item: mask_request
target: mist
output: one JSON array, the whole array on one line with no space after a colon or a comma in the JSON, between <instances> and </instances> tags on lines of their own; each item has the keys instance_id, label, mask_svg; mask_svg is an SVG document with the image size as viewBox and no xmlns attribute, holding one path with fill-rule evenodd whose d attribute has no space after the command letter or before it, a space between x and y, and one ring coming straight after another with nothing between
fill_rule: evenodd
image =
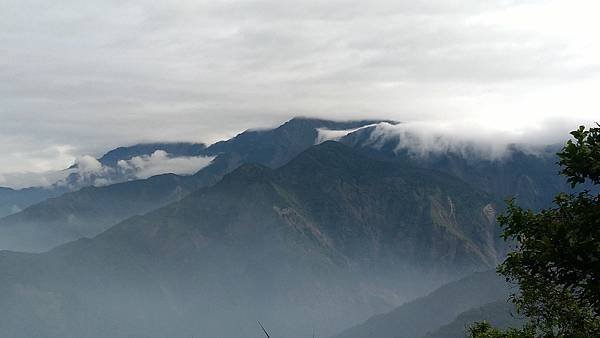
<instances>
[{"instance_id":1,"label":"mist","mask_svg":"<svg viewBox=\"0 0 600 338\"><path fill-rule=\"evenodd\" d=\"M490 133L483 127L407 122L395 124L366 121L344 122L296 119L269 132L247 132L226 145L216 158L201 156L173 156L163 150L110 162L116 165L108 167L90 155L78 158L64 184L97 184L45 200L0 219L0 274L0 296L4 303L0 326L15 336L63 336L67 334L86 337L126 335L184 337L195 336L260 337L259 319L274 337L287 338L328 337L428 293L445 284L478 271L493 269L507 252L495 220L505 197L517 194L519 204L533 209L546 206L566 182L555 173L554 160L524 151L511 158L503 153L515 141L541 145L565 135ZM201 170L196 176L154 175L165 172L192 173ZM283 159L280 167L268 167L274 158ZM131 149L124 148L112 154L130 154ZM118 177L127 181L109 185ZM350 125L362 127L338 131Z\"/></svg>"},{"instance_id":2,"label":"mist","mask_svg":"<svg viewBox=\"0 0 600 338\"><path fill-rule=\"evenodd\" d=\"M65 179L71 172L67 170L62 171L32 172L6 173L0 175L0 186L7 187L15 189L19 189L31 187L49 187L57 182Z\"/></svg>"},{"instance_id":3,"label":"mist","mask_svg":"<svg viewBox=\"0 0 600 338\"><path fill-rule=\"evenodd\" d=\"M579 124L571 119L542 120L537 124L520 128L513 128L502 130L495 125L491 125L472 120L451 122L444 120L434 121L410 121L393 124L385 122L351 130L335 130L319 129L316 144L321 143L327 140L339 140L362 129L368 129L368 139L362 141L362 145L375 148L394 143L396 152L406 151L413 156L420 157L427 157L432 155L453 154L467 159L502 160L512 155L512 151L516 149L528 154L543 156L549 156L548 147L555 149L557 145L563 145L569 138L569 132L578 128Z\"/></svg>"},{"instance_id":4,"label":"mist","mask_svg":"<svg viewBox=\"0 0 600 338\"><path fill-rule=\"evenodd\" d=\"M133 157L127 160L120 160L117 164L120 169L137 178L147 178L158 174L171 173L179 175L189 175L195 173L209 164L215 157L198 156L194 157L171 157L166 151L158 150L150 155L138 156Z\"/></svg>"},{"instance_id":5,"label":"mist","mask_svg":"<svg viewBox=\"0 0 600 338\"><path fill-rule=\"evenodd\" d=\"M512 314L503 306L510 290L495 270L516 245L505 240L502 225L508 199L532 213L555 207L561 193L578 193L561 174L558 152L579 125L592 126L600 114L600 46L598 42L600 3L596 0L487 0L435 1L431 0L325 1L237 0L217 1L170 0L0 0L0 336L36 338L263 337L262 324L272 338L419 338L462 319L486 320L475 316ZM355 336L344 336L355 327L364 327Z\"/></svg>"},{"instance_id":6,"label":"mist","mask_svg":"<svg viewBox=\"0 0 600 338\"><path fill-rule=\"evenodd\" d=\"M86 155L76 158L71 168L57 171L0 174L0 186L9 187L15 189L34 187L50 188L53 186L66 187L73 191L86 186L104 186L129 180L142 179L157 175L170 173L178 175L190 175L195 173L210 164L214 157L198 156L174 156L162 150L158 150L149 155L137 156L119 161L116 167L105 166L92 156Z\"/></svg>"}]
</instances>

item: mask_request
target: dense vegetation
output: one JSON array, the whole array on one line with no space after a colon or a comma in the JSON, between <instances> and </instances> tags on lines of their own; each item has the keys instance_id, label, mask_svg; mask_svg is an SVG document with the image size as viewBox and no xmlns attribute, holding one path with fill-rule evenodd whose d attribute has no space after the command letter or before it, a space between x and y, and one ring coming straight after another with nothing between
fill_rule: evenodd
<instances>
[{"instance_id":1,"label":"dense vegetation","mask_svg":"<svg viewBox=\"0 0 600 338\"><path fill-rule=\"evenodd\" d=\"M469 330L473 338L552 337L600 337L600 194L587 189L576 194L558 194L555 199L556 206L537 213L521 208L513 201L509 201L507 213L498 219L504 228L503 237L508 241L516 241L517 247L497 269L508 281L518 284L520 292L511 297L519 312L530 319L524 328L504 331L494 328L488 323L478 323ZM600 183L600 127L587 128L582 127L571 133L573 140L569 140L559 155L562 172L573 187L590 182L594 190Z\"/></svg>"}]
</instances>

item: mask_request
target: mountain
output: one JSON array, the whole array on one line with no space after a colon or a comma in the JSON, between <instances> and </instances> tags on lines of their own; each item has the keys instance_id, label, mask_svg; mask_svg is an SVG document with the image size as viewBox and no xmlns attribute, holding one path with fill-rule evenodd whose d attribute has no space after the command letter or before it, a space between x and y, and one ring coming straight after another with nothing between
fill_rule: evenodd
<instances>
[{"instance_id":1,"label":"mountain","mask_svg":"<svg viewBox=\"0 0 600 338\"><path fill-rule=\"evenodd\" d=\"M81 158L67 170L71 173L67 177L57 182L54 186L67 186L71 191L90 186L102 186L140 179L162 174L191 174L210 163L210 157L203 154L206 148L205 144L189 143L146 143L125 147L119 147L108 152L97 160L90 157ZM181 165L189 161L190 165Z\"/></svg>"},{"instance_id":2,"label":"mountain","mask_svg":"<svg viewBox=\"0 0 600 338\"><path fill-rule=\"evenodd\" d=\"M282 167L273 169L257 164L244 164L213 186L200 189L178 201L144 215L130 218L91 239L81 239L41 254L2 252L0 256L0 297L4 305L0 311L0 326L8 336L48 337L61 336L96 337L129 336L198 336L255 337L261 333L255 322L260 319L276 337L305 337L315 330L321 336L331 334L374 313L382 312L435 286L475 270L493 268L502 249L497 239L492 197L445 173L370 159L339 143L326 142L310 148ZM475 296L470 297L468 283L463 283L464 306L455 305L451 314L470 307ZM487 287L478 290L481 299L495 298L494 279L490 278Z\"/></svg>"},{"instance_id":3,"label":"mountain","mask_svg":"<svg viewBox=\"0 0 600 338\"><path fill-rule=\"evenodd\" d=\"M103 165L111 167L117 167L119 160L128 160L134 157L150 155L159 150L164 151L175 157L190 157L203 155L206 149L206 145L201 143L145 143L124 147L119 147L109 151L97 160Z\"/></svg>"},{"instance_id":4,"label":"mountain","mask_svg":"<svg viewBox=\"0 0 600 338\"><path fill-rule=\"evenodd\" d=\"M65 192L67 189L48 189L39 187L35 187L22 189L15 189L0 187L0 218L16 213L28 207L29 206L47 199L51 197L55 197Z\"/></svg>"},{"instance_id":5,"label":"mountain","mask_svg":"<svg viewBox=\"0 0 600 338\"><path fill-rule=\"evenodd\" d=\"M379 120L336 121L308 118L293 118L275 129L261 130L248 130L229 140L215 143L207 148L206 155L216 155L222 153L239 154L241 163L259 163L272 168L278 167L286 163L303 151L315 144L318 138L318 129L323 128L331 130L344 130L357 128L382 122L389 122L391 121Z\"/></svg>"},{"instance_id":6,"label":"mountain","mask_svg":"<svg viewBox=\"0 0 600 338\"><path fill-rule=\"evenodd\" d=\"M148 179L117 184L104 187L87 187L75 192L67 193L59 197L51 198L27 208L20 212L6 217L0 220L0 248L7 250L34 252L39 252L47 250L57 245L83 237L93 236L99 233L118 222L133 215L146 213L158 207L180 199L196 188L193 179L170 174L165 174Z\"/></svg>"},{"instance_id":7,"label":"mountain","mask_svg":"<svg viewBox=\"0 0 600 338\"><path fill-rule=\"evenodd\" d=\"M317 137L316 128L343 129L375 123L376 121L360 121L340 122L303 118L295 118L273 130L253 131L246 131L227 141L217 143L207 148L201 144L144 144L112 150L98 160L103 164L109 166L132 156L150 155L157 150L165 150L179 156L197 155L215 157L211 163L193 176L164 175L142 180L128 181L107 186L88 187L48 200L44 200L8 217L0 219L0 249L34 252L45 251L57 245L82 237L94 236L120 221L132 216L142 214L180 199L196 189L214 184L225 175L244 163L259 163L273 167L283 164L314 144ZM75 174L68 179L75 182L81 178ZM99 177L91 176L93 180Z\"/></svg>"},{"instance_id":8,"label":"mountain","mask_svg":"<svg viewBox=\"0 0 600 338\"><path fill-rule=\"evenodd\" d=\"M371 126L349 133L339 140L371 157L384 160L408 163L418 167L434 169L450 174L472 184L476 188L487 192L502 200L512 197L516 197L518 204L526 208L539 209L549 207L557 193L571 190L563 177L559 175L558 158L555 154L560 150L561 146L549 146L534 152L518 145L509 145L504 156L497 158L483 156L472 149L475 145L471 144L462 149L454 149L450 147L444 151L432 152L423 155L414 153L410 147L429 147L425 144L417 144L410 134L399 134L394 137L385 137L377 126ZM451 144L452 140L443 140L439 141L444 144Z\"/></svg>"},{"instance_id":9,"label":"mountain","mask_svg":"<svg viewBox=\"0 0 600 338\"><path fill-rule=\"evenodd\" d=\"M98 159L98 163L102 168L96 172L88 173L80 172L77 163L64 170L66 177L46 187L32 187L21 189L13 189L0 187L0 218L16 213L28 207L53 197L57 197L67 192L75 191L86 187L95 185L100 182L117 183L135 179L135 172L118 167L118 162L130 160L135 157L149 156L158 151L164 151L174 158L181 157L201 156L206 148L205 144L185 143L149 143L147 144L139 144L127 147L119 147L108 152Z\"/></svg>"},{"instance_id":10,"label":"mountain","mask_svg":"<svg viewBox=\"0 0 600 338\"><path fill-rule=\"evenodd\" d=\"M500 329L517 328L524 326L525 320L517 314L515 306L504 299L489 303L482 306L468 310L460 314L450 323L439 328L433 332L426 335L425 338L463 338L467 336L468 328L476 322L486 321L495 327Z\"/></svg>"},{"instance_id":11,"label":"mountain","mask_svg":"<svg viewBox=\"0 0 600 338\"><path fill-rule=\"evenodd\" d=\"M274 129L246 131L227 141L218 142L208 147L201 144L165 143L144 144L118 148L107 153L98 160L109 168L122 160L137 156L147 156L158 150L164 149L178 156L199 156L214 157L213 162L193 176L168 179L135 180L122 183L115 188L105 187L89 188L59 197L67 188L34 189L26 195L36 197L20 204L14 204L17 193L9 192L11 197L3 204L3 194L0 190L0 210L4 204L5 214L13 213L36 202L31 208L0 220L0 248L30 251L44 251L55 245L84 236L93 236L119 221L165 205L181 198L197 188L214 184L224 175L244 163L258 163L274 168L286 163L319 140L319 129L348 132L340 141L373 158L409 164L413 166L439 170L468 182L475 188L490 193L498 200L517 195L519 204L536 209L547 206L558 191L569 191L563 180L557 173L556 159L550 150L543 156L531 154L512 147L509 155L501 160L488 160L457 153L448 152L426 157L413 156L405 150L398 151L398 141L373 142L373 135L377 124L391 122L372 120L341 122L304 118L295 118ZM81 178L74 174L69 179L76 182ZM119 178L111 176L110 181L119 182ZM50 201L45 200L50 197L58 197ZM45 244L46 237L52 239Z\"/></svg>"},{"instance_id":12,"label":"mountain","mask_svg":"<svg viewBox=\"0 0 600 338\"><path fill-rule=\"evenodd\" d=\"M509 310L507 300L510 293L510 289L507 283L493 271L488 271L474 274L443 286L428 295L402 305L390 312L374 316L363 323L346 330L334 337L337 338L386 338L441 337L448 338L455 337L458 328L461 334L457 337L465 337L463 324L470 323L488 318L493 314L501 313L501 318L506 318Z\"/></svg>"}]
</instances>

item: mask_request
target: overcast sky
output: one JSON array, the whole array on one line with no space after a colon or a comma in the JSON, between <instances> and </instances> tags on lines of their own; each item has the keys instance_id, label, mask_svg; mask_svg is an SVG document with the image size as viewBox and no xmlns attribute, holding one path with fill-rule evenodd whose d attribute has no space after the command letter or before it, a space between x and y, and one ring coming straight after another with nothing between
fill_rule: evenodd
<instances>
[{"instance_id":1,"label":"overcast sky","mask_svg":"<svg viewBox=\"0 0 600 338\"><path fill-rule=\"evenodd\" d=\"M600 4L597 0L532 1L425 1L333 1L220 1L0 0L0 173L62 169L83 153L96 155L115 146L150 140L185 140L210 142L252 127L273 126L293 116L304 115L332 118L378 117L406 121L437 121L453 124L468 123L516 134L529 128L552 130L552 137L564 137L556 130L569 129L583 122L600 119L600 45L598 41Z\"/></svg>"}]
</instances>

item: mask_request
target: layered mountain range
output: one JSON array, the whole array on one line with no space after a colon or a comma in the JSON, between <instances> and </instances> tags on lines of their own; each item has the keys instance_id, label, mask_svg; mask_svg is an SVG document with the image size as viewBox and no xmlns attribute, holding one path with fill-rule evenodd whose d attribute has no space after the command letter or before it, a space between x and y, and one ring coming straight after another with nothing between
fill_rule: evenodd
<instances>
[{"instance_id":1,"label":"layered mountain range","mask_svg":"<svg viewBox=\"0 0 600 338\"><path fill-rule=\"evenodd\" d=\"M87 161L92 161L93 168L86 168L86 163L77 162L68 168L60 171L64 177L44 187L35 186L22 189L15 189L0 187L0 217L4 217L18 212L28 207L53 197L57 197L67 192L76 191L87 186L113 184L128 181L136 178L135 173L127 162L133 159L146 159L157 152L163 152L172 158L185 158L202 156L206 146L202 144L190 143L149 143L117 148L109 151L96 160L88 156Z\"/></svg>"},{"instance_id":2,"label":"layered mountain range","mask_svg":"<svg viewBox=\"0 0 600 338\"><path fill-rule=\"evenodd\" d=\"M222 317L252 327L247 317L250 313L272 324L272 330L301 337L311 325L324 333L331 333L373 313L385 310L446 281L475 270L493 267L501 248L497 237L491 197L446 174L370 159L337 142L326 142L309 149L277 170L254 164L244 164L212 187L198 190L179 201L145 215L130 218L92 239L83 239L57 248L43 254L20 254L5 252L1 258L3 299L13 299L28 315L11 311L1 317L21 329L34 315L35 322L28 334L43 332L84 336L90 327L101 328L106 337L123 334L139 335L182 336L205 330L210 337L230 328L243 337L244 328L234 325L214 326ZM33 311L41 306L55 309L50 313ZM70 316L75 313L82 317L76 320Z\"/></svg>"},{"instance_id":3,"label":"layered mountain range","mask_svg":"<svg viewBox=\"0 0 600 338\"><path fill-rule=\"evenodd\" d=\"M40 252L74 239L96 235L116 223L134 215L142 214L180 199L198 188L211 185L243 163L256 163L276 168L316 143L320 139L318 130L347 131L339 141L373 158L410 164L422 168L432 168L455 176L496 197L500 201L515 195L523 205L538 208L549 205L556 192L566 189L564 181L557 175L556 159L551 151L538 155L530 154L514 148L510 156L500 161L466 158L456 153L445 153L427 157L413 157L405 150L398 151L398 143L403 140L393 139L384 143L374 143L371 136L377 123L387 123L391 121L371 121L337 122L324 120L296 118L272 130L246 131L227 141L218 142L208 147L200 144L152 144L118 148L100 157L99 162L110 167L133 156L149 155L158 150L170 151L175 156L204 156L214 158L209 165L191 176L165 175L130 181L100 187L92 186L65 193L65 187L56 185L52 188L34 188L18 191L11 190L3 205L17 211L15 205L30 206L0 220L0 249ZM16 203L24 193L28 203ZM72 174L70 179L74 181L77 174Z\"/></svg>"},{"instance_id":4,"label":"layered mountain range","mask_svg":"<svg viewBox=\"0 0 600 338\"><path fill-rule=\"evenodd\" d=\"M273 167L279 166L314 144L317 137L317 129L322 127L341 130L372 124L379 121L338 122L314 119L294 119L277 128L270 130L246 131L227 141L219 142L209 147L199 144L178 144L158 143L123 147L110 151L97 160L104 166L100 176L92 171L83 180L78 172L68 175L66 181L84 183L84 188L71 192L63 180L50 187L15 190L11 189L4 202L5 207L16 205L21 195L27 194L27 203L17 204L25 209L0 219L0 249L23 251L43 251L63 243L83 237L96 235L114 224L131 216L142 214L180 199L196 189L214 184L222 177L243 163L258 163ZM120 161L125 161L138 156L149 155L157 151L166 151L174 157L201 156L214 158L210 164L193 175L184 176L167 173L140 180L127 180L122 171L116 170ZM99 177L118 183L100 186L89 185Z\"/></svg>"},{"instance_id":5,"label":"layered mountain range","mask_svg":"<svg viewBox=\"0 0 600 338\"><path fill-rule=\"evenodd\" d=\"M0 298L5 305L0 310L0 327L6 336L25 337L168 337L257 337L256 319L266 324L273 337L307 337L318 331L318 336L365 337L444 336L472 318L480 318L491 311L506 313L507 286L492 273L478 274L446 286L442 286L477 271L493 269L508 249L500 237L496 219L506 197L513 196L532 208L546 207L554 194L565 187L551 152L532 154L512 145L509 156L499 160L479 159L448 152L420 158L399 145L403 139L394 138L376 142L378 124L392 121L364 121L342 122L296 118L275 129L247 131L229 140L210 145L141 145L113 150L98 160L104 166L114 166L137 156L147 156L159 150L179 156L210 158L212 162L192 175L183 176L170 173L101 186L90 186L45 199L0 220L0 249L13 250L0 252ZM333 131L337 142L322 136L322 130ZM417 319L438 315L427 324ZM374 314L388 313L362 323ZM414 301L439 287L438 291Z\"/></svg>"},{"instance_id":6,"label":"layered mountain range","mask_svg":"<svg viewBox=\"0 0 600 338\"><path fill-rule=\"evenodd\" d=\"M513 327L520 327L523 323L523 318L518 316L512 304L507 302L509 295L515 291L505 280L493 271L475 273L459 280L446 284L427 295L406 303L387 313L375 315L364 322L341 332L332 338L408 338L412 337L441 338L465 338L468 327L476 322L485 320L500 328Z\"/></svg>"}]
</instances>

